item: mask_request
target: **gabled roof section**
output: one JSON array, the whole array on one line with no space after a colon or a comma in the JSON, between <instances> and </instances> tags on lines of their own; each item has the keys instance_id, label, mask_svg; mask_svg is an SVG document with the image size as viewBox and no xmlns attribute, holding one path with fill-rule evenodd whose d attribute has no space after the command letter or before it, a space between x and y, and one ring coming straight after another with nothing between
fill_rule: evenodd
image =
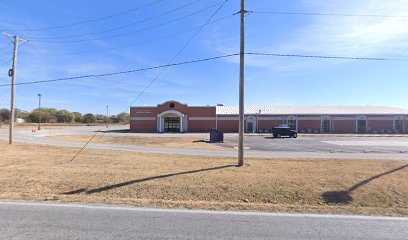
<instances>
[{"instance_id":1,"label":"gabled roof section","mask_svg":"<svg viewBox=\"0 0 408 240\"><path fill-rule=\"evenodd\" d=\"M399 108L395 107L381 106L246 106L245 109L245 114L255 114L259 113L263 115L408 115L408 109ZM239 115L239 108L236 106L217 106L216 109L218 115Z\"/></svg>"}]
</instances>

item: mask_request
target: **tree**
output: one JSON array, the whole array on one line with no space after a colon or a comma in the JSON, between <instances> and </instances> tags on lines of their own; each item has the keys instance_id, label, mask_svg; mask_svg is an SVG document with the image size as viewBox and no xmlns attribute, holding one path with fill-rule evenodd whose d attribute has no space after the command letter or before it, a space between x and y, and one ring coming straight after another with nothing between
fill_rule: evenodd
<instances>
[{"instance_id":1,"label":"tree","mask_svg":"<svg viewBox=\"0 0 408 240\"><path fill-rule=\"evenodd\" d=\"M110 122L115 123L119 123L119 119L116 115L113 115L109 116L109 118Z\"/></svg>"},{"instance_id":2,"label":"tree","mask_svg":"<svg viewBox=\"0 0 408 240\"><path fill-rule=\"evenodd\" d=\"M117 116L119 124L120 123L128 124L129 123L129 119L130 117L129 113L125 112L121 112L123 113L119 113Z\"/></svg>"},{"instance_id":3,"label":"tree","mask_svg":"<svg viewBox=\"0 0 408 240\"><path fill-rule=\"evenodd\" d=\"M101 114L96 114L95 117L96 117L96 121L99 123L105 123L106 121L106 116Z\"/></svg>"},{"instance_id":4,"label":"tree","mask_svg":"<svg viewBox=\"0 0 408 240\"><path fill-rule=\"evenodd\" d=\"M73 121L74 119L74 117L72 113L66 110L61 110L57 111L55 115L57 119L58 122L61 123L68 123Z\"/></svg>"},{"instance_id":5,"label":"tree","mask_svg":"<svg viewBox=\"0 0 408 240\"><path fill-rule=\"evenodd\" d=\"M50 112L50 114L55 116L57 114L58 110L54 108L42 108L45 109L49 114Z\"/></svg>"},{"instance_id":6,"label":"tree","mask_svg":"<svg viewBox=\"0 0 408 240\"><path fill-rule=\"evenodd\" d=\"M83 118L82 113L78 112L73 112L74 121L78 123L83 122Z\"/></svg>"},{"instance_id":7,"label":"tree","mask_svg":"<svg viewBox=\"0 0 408 240\"><path fill-rule=\"evenodd\" d=\"M16 118L20 118L25 120L29 119L30 113L26 111L19 109L20 108L15 108L15 110Z\"/></svg>"},{"instance_id":8,"label":"tree","mask_svg":"<svg viewBox=\"0 0 408 240\"><path fill-rule=\"evenodd\" d=\"M42 108L40 109L34 109L31 113L29 117L32 123L33 122L37 122L39 121L39 117L41 114L41 122L44 123L56 123L57 121L56 114L57 110L52 108L48 109L46 108Z\"/></svg>"},{"instance_id":9,"label":"tree","mask_svg":"<svg viewBox=\"0 0 408 240\"><path fill-rule=\"evenodd\" d=\"M3 108L4 109L0 109L0 121L8 121L10 118L10 110Z\"/></svg>"},{"instance_id":10,"label":"tree","mask_svg":"<svg viewBox=\"0 0 408 240\"><path fill-rule=\"evenodd\" d=\"M86 113L83 117L83 122L86 123L96 123L96 119L97 120L95 116L93 114L89 113L87 115Z\"/></svg>"}]
</instances>

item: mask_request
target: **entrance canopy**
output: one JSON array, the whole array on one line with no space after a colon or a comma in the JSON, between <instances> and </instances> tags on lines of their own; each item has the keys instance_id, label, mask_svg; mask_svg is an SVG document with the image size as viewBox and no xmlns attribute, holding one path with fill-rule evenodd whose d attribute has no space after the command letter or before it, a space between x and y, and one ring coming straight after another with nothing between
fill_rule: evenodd
<instances>
[{"instance_id":1,"label":"entrance canopy","mask_svg":"<svg viewBox=\"0 0 408 240\"><path fill-rule=\"evenodd\" d=\"M183 119L185 116L184 114L178 111L174 110L167 110L157 115L158 127L158 131L161 132L183 132Z\"/></svg>"}]
</instances>

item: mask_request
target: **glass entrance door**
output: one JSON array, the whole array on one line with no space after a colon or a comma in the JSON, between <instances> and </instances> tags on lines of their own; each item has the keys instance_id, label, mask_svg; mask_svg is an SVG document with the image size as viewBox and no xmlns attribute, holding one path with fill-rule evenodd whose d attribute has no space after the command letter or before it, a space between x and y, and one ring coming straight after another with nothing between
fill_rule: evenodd
<instances>
[{"instance_id":1,"label":"glass entrance door","mask_svg":"<svg viewBox=\"0 0 408 240\"><path fill-rule=\"evenodd\" d=\"M367 121L365 120L358 120L357 123L357 132L360 133L366 133L366 129Z\"/></svg>"},{"instance_id":2,"label":"glass entrance door","mask_svg":"<svg viewBox=\"0 0 408 240\"><path fill-rule=\"evenodd\" d=\"M400 133L404 132L403 131L403 121L401 120L395 120L394 124L395 128L395 130L396 130Z\"/></svg>"},{"instance_id":3,"label":"glass entrance door","mask_svg":"<svg viewBox=\"0 0 408 240\"><path fill-rule=\"evenodd\" d=\"M165 117L164 120L164 126L165 132L180 132L180 118L178 117Z\"/></svg>"},{"instance_id":4,"label":"glass entrance door","mask_svg":"<svg viewBox=\"0 0 408 240\"><path fill-rule=\"evenodd\" d=\"M254 130L254 126L253 122L248 122L247 125L247 132L252 133Z\"/></svg>"},{"instance_id":5,"label":"glass entrance door","mask_svg":"<svg viewBox=\"0 0 408 240\"><path fill-rule=\"evenodd\" d=\"M331 128L330 125L330 120L326 120L328 119L324 120L323 121L322 127L325 133L330 133Z\"/></svg>"}]
</instances>

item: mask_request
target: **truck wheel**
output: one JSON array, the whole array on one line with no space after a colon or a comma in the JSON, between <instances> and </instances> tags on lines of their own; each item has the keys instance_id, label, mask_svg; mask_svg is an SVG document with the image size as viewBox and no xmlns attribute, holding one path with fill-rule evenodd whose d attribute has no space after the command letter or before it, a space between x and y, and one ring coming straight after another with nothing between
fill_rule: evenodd
<instances>
[{"instance_id":1,"label":"truck wheel","mask_svg":"<svg viewBox=\"0 0 408 240\"><path fill-rule=\"evenodd\" d=\"M291 136L294 138L297 138L297 133L295 133Z\"/></svg>"},{"instance_id":2,"label":"truck wheel","mask_svg":"<svg viewBox=\"0 0 408 240\"><path fill-rule=\"evenodd\" d=\"M276 134L277 139L278 138L281 138L281 134Z\"/></svg>"}]
</instances>

